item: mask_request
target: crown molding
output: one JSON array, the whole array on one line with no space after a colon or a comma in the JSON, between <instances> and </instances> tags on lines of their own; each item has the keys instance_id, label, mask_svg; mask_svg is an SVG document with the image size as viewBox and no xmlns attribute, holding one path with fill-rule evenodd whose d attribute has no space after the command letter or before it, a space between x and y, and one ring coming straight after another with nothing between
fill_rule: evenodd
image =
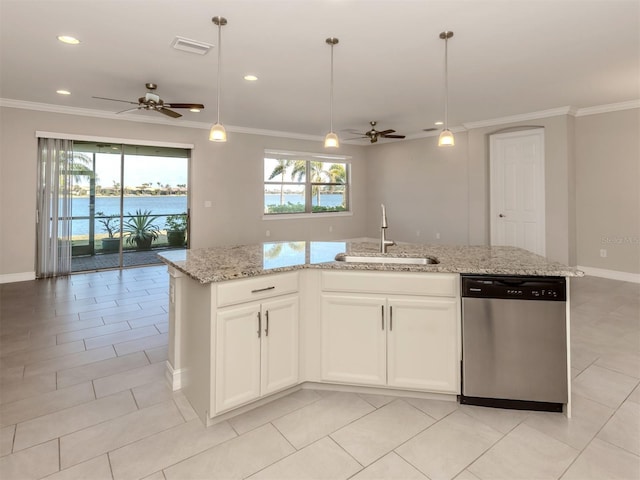
<instances>
[{"instance_id":1,"label":"crown molding","mask_svg":"<svg viewBox=\"0 0 640 480\"><path fill-rule=\"evenodd\" d=\"M424 139L422 138L438 137L443 130L439 128L435 130L427 132L421 132L413 134L410 134L405 137L405 140ZM467 132L466 124L462 124L465 126L451 127L450 130L453 134Z\"/></svg>"},{"instance_id":2,"label":"crown molding","mask_svg":"<svg viewBox=\"0 0 640 480\"><path fill-rule=\"evenodd\" d=\"M0 98L0 107L12 108L107 119L114 120L123 120L135 122L207 130L211 127L209 123L175 119L149 117L131 114L118 114L101 110L87 109L19 100ZM578 117L631 109L640 108L640 99L612 104L581 108L577 108L570 106L473 122L464 123L459 127L454 127L450 129L454 134L473 129L515 123L564 115L568 115ZM236 133L314 141L323 141L322 136L227 125L225 127L227 131ZM407 135L405 140L410 140L433 137L439 135L439 131L423 132ZM342 142L346 144L363 145L359 140ZM385 141L385 143L392 143L392 141Z\"/></svg>"},{"instance_id":3,"label":"crown molding","mask_svg":"<svg viewBox=\"0 0 640 480\"><path fill-rule=\"evenodd\" d=\"M114 120L123 120L144 123L165 125L206 130L212 128L210 123L174 119L149 117L132 114L119 114L98 110L80 108L10 99L0 98L0 107L13 108L71 115L75 115ZM322 141L324 137L305 134L299 134L290 132L286 132L225 125L225 129L229 132L247 134L316 141Z\"/></svg>"},{"instance_id":4,"label":"crown molding","mask_svg":"<svg viewBox=\"0 0 640 480\"><path fill-rule=\"evenodd\" d=\"M640 99L611 104L590 107L582 108L578 109L575 115L577 117L599 114L631 109L640 108Z\"/></svg>"},{"instance_id":5,"label":"crown molding","mask_svg":"<svg viewBox=\"0 0 640 480\"><path fill-rule=\"evenodd\" d=\"M300 134L291 132L277 131L263 129L259 129L244 127L230 126L225 129L236 133L240 133L256 135L270 136L275 137L295 139L317 141L324 142L324 136L320 136L305 134ZM210 129L210 125L207 125L206 129Z\"/></svg>"},{"instance_id":6,"label":"crown molding","mask_svg":"<svg viewBox=\"0 0 640 480\"><path fill-rule=\"evenodd\" d=\"M41 103L10 99L0 98L0 107L13 108L46 112L107 119L114 120L123 120L136 122L176 126L191 128L204 128L209 129L209 126L201 122L196 122L184 120L173 120L165 119L161 117L155 118L129 114L118 114L106 111Z\"/></svg>"},{"instance_id":7,"label":"crown molding","mask_svg":"<svg viewBox=\"0 0 640 480\"><path fill-rule=\"evenodd\" d=\"M462 123L467 130L478 128L500 125L520 122L565 115L575 115L575 108L568 106L552 109L509 116L473 122Z\"/></svg>"}]
</instances>

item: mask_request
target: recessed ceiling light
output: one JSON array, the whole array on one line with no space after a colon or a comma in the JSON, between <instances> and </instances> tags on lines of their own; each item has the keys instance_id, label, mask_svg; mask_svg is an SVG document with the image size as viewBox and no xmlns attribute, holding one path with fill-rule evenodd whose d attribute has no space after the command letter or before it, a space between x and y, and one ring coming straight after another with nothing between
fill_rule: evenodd
<instances>
[{"instance_id":1,"label":"recessed ceiling light","mask_svg":"<svg viewBox=\"0 0 640 480\"><path fill-rule=\"evenodd\" d=\"M58 90L55 92L61 95L70 95L71 93L70 91L62 89Z\"/></svg>"},{"instance_id":2,"label":"recessed ceiling light","mask_svg":"<svg viewBox=\"0 0 640 480\"><path fill-rule=\"evenodd\" d=\"M192 108L190 109L189 110L189 111L195 113L199 113L201 110L197 108Z\"/></svg>"},{"instance_id":3,"label":"recessed ceiling light","mask_svg":"<svg viewBox=\"0 0 640 480\"><path fill-rule=\"evenodd\" d=\"M254 75L250 74L248 74L243 77L245 80L253 82L258 80L258 77Z\"/></svg>"},{"instance_id":4,"label":"recessed ceiling light","mask_svg":"<svg viewBox=\"0 0 640 480\"><path fill-rule=\"evenodd\" d=\"M445 123L441 121L436 121L434 124L438 126L442 125Z\"/></svg>"},{"instance_id":5,"label":"recessed ceiling light","mask_svg":"<svg viewBox=\"0 0 640 480\"><path fill-rule=\"evenodd\" d=\"M80 43L80 42L81 41L74 37L65 35L61 35L57 37L59 41L67 44L76 45Z\"/></svg>"}]
</instances>

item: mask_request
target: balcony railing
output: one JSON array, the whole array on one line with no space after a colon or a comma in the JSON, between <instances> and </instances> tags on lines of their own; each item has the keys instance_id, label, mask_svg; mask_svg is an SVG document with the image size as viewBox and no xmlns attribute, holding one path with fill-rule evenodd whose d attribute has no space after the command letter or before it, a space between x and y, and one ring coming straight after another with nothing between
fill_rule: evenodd
<instances>
[{"instance_id":1,"label":"balcony railing","mask_svg":"<svg viewBox=\"0 0 640 480\"><path fill-rule=\"evenodd\" d=\"M121 242L123 252L131 252L139 250L151 250L186 247L186 236L187 214L162 213L147 215L123 215L122 219L118 216L106 215L82 216L72 216L72 257L96 255L119 252ZM148 247L134 240L135 233L145 230L152 239ZM167 220L174 219L173 226L176 222L184 224L184 235L177 234L167 226ZM124 228L119 224L123 222ZM182 217L185 222L180 222Z\"/></svg>"}]
</instances>

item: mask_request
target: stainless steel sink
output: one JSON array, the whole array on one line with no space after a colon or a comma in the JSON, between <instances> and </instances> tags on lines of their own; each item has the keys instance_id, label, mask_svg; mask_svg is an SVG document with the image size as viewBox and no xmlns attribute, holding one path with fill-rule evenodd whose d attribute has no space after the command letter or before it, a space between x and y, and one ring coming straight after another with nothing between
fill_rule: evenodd
<instances>
[{"instance_id":1,"label":"stainless steel sink","mask_svg":"<svg viewBox=\"0 0 640 480\"><path fill-rule=\"evenodd\" d=\"M365 263L388 264L398 264L421 265L438 264L440 263L437 258L429 256L411 257L405 257L383 256L384 255L374 256L340 253L336 255L335 260L350 263Z\"/></svg>"}]
</instances>

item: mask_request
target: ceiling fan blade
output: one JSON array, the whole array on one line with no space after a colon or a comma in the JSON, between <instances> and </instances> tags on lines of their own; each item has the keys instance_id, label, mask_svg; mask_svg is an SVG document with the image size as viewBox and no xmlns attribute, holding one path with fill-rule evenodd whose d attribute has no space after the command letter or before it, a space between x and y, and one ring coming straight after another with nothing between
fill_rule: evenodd
<instances>
[{"instance_id":1,"label":"ceiling fan blade","mask_svg":"<svg viewBox=\"0 0 640 480\"><path fill-rule=\"evenodd\" d=\"M387 134L383 135L379 135L385 138L397 138L401 139L405 138L405 135L394 135Z\"/></svg>"},{"instance_id":2,"label":"ceiling fan blade","mask_svg":"<svg viewBox=\"0 0 640 480\"><path fill-rule=\"evenodd\" d=\"M387 130L386 130L378 132L378 134L384 136L388 134L394 133L395 131L396 130L389 129Z\"/></svg>"},{"instance_id":3,"label":"ceiling fan blade","mask_svg":"<svg viewBox=\"0 0 640 480\"><path fill-rule=\"evenodd\" d=\"M111 101L115 101L133 104L138 106L138 102L134 102L125 100L115 99L103 97L93 96L92 98L98 99L102 99Z\"/></svg>"},{"instance_id":4,"label":"ceiling fan blade","mask_svg":"<svg viewBox=\"0 0 640 480\"><path fill-rule=\"evenodd\" d=\"M178 108L197 109L205 109L204 105L195 103L165 103L164 105L165 107L174 108Z\"/></svg>"},{"instance_id":5,"label":"ceiling fan blade","mask_svg":"<svg viewBox=\"0 0 640 480\"><path fill-rule=\"evenodd\" d=\"M138 107L128 109L121 111L115 113L117 114L121 114L130 112L135 111L140 109L141 107L138 106Z\"/></svg>"},{"instance_id":6,"label":"ceiling fan blade","mask_svg":"<svg viewBox=\"0 0 640 480\"><path fill-rule=\"evenodd\" d=\"M164 107L158 107L160 108L156 108L156 110L164 114L173 118L178 118L182 116L182 115L178 113Z\"/></svg>"}]
</instances>

